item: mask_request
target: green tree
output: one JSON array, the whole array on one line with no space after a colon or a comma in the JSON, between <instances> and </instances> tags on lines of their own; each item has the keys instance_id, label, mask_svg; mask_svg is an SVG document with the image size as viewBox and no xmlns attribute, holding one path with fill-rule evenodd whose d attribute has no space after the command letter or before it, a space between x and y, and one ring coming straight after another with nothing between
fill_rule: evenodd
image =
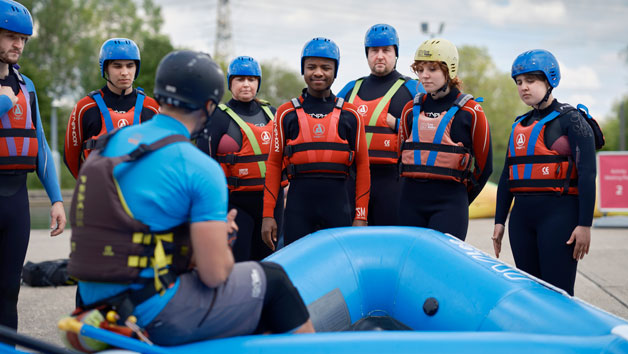
<instances>
[{"instance_id":1,"label":"green tree","mask_svg":"<svg viewBox=\"0 0 628 354\"><path fill-rule=\"evenodd\" d=\"M290 70L276 62L265 62L261 64L263 76L262 87L260 88L259 97L268 101L274 106L277 107L295 97L299 96L302 90L305 86L303 79L298 72Z\"/></svg>"},{"instance_id":2,"label":"green tree","mask_svg":"<svg viewBox=\"0 0 628 354\"><path fill-rule=\"evenodd\" d=\"M61 151L64 139L68 116L73 104L84 95L103 86L105 82L101 76L98 61L100 47L105 40L112 37L124 37L133 39L140 48L142 58L140 75L136 83L152 96L155 70L161 58L173 49L169 38L159 33L163 22L160 7L154 4L154 0L143 0L140 7L137 1L117 0L23 0L23 4L30 9L35 25L34 35L29 40L20 62L22 72L33 80L37 89L41 116L46 133L50 134L49 121L53 99L65 105L58 112L59 124L58 135ZM73 186L73 180L62 163L63 187L67 188ZM36 181L32 187L38 187Z\"/></svg>"},{"instance_id":3,"label":"green tree","mask_svg":"<svg viewBox=\"0 0 628 354\"><path fill-rule=\"evenodd\" d=\"M484 47L468 46L461 46L459 50L460 62L458 75L463 81L463 91L471 94L475 97L484 97L482 106L490 125L493 150L493 172L490 179L494 182L498 182L503 166L511 127L515 117L524 113L528 110L520 100L514 83L509 73L500 72Z\"/></svg>"},{"instance_id":4,"label":"green tree","mask_svg":"<svg viewBox=\"0 0 628 354\"><path fill-rule=\"evenodd\" d=\"M605 137L605 145L602 150L607 151L619 151L620 147L620 108L623 103L624 109L624 120L628 126L628 95L618 102L613 105L611 116L606 118L603 122L601 127ZM624 141L628 144L628 133L624 130Z\"/></svg>"}]
</instances>

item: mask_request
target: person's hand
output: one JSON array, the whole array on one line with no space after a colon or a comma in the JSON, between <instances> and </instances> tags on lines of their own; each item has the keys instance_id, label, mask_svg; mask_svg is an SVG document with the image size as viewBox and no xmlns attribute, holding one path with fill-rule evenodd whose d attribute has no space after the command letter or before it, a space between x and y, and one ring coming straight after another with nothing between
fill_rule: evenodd
<instances>
[{"instance_id":1,"label":"person's hand","mask_svg":"<svg viewBox=\"0 0 628 354\"><path fill-rule=\"evenodd\" d=\"M51 228L50 236L57 236L63 232L67 222L64 208L63 203L60 201L54 203L51 207L50 215L51 217L50 230Z\"/></svg>"},{"instance_id":2,"label":"person's hand","mask_svg":"<svg viewBox=\"0 0 628 354\"><path fill-rule=\"evenodd\" d=\"M270 217L264 217L262 222L262 226L261 230L262 234L261 236L264 243L273 251L275 251L275 244L277 241L277 224L274 218Z\"/></svg>"},{"instance_id":3,"label":"person's hand","mask_svg":"<svg viewBox=\"0 0 628 354\"><path fill-rule=\"evenodd\" d=\"M10 98L13 104L13 106L17 103L18 99L15 94L13 90L10 86L4 86L0 85L0 95L4 95Z\"/></svg>"},{"instance_id":4,"label":"person's hand","mask_svg":"<svg viewBox=\"0 0 628 354\"><path fill-rule=\"evenodd\" d=\"M565 244L570 245L575 242L573 256L574 260L580 260L584 258L585 254L588 254L590 245L591 227L581 226L577 226L572 233L570 239Z\"/></svg>"},{"instance_id":5,"label":"person's hand","mask_svg":"<svg viewBox=\"0 0 628 354\"><path fill-rule=\"evenodd\" d=\"M386 122L389 127L393 130L395 130L397 126L397 119L389 113L388 113L386 118Z\"/></svg>"},{"instance_id":6,"label":"person's hand","mask_svg":"<svg viewBox=\"0 0 628 354\"><path fill-rule=\"evenodd\" d=\"M227 223L228 243L232 248L237 238L237 233L239 230L237 223L236 224L235 219L237 215L237 209L232 209L228 212L227 217Z\"/></svg>"},{"instance_id":7,"label":"person's hand","mask_svg":"<svg viewBox=\"0 0 628 354\"><path fill-rule=\"evenodd\" d=\"M501 251L502 241L505 229L504 225L502 224L495 224L494 230L492 238L493 244L494 249L496 258L499 258L499 255Z\"/></svg>"},{"instance_id":8,"label":"person's hand","mask_svg":"<svg viewBox=\"0 0 628 354\"><path fill-rule=\"evenodd\" d=\"M361 220L355 219L352 224L352 226L367 226L367 221L363 220Z\"/></svg>"}]
</instances>

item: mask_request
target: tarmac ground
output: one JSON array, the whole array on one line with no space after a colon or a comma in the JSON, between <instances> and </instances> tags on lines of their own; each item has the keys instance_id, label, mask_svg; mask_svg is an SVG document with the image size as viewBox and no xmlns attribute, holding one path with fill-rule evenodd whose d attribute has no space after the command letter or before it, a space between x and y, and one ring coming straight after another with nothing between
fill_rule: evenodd
<instances>
[{"instance_id":1,"label":"tarmac ground","mask_svg":"<svg viewBox=\"0 0 628 354\"><path fill-rule=\"evenodd\" d=\"M626 273L628 269L628 229L614 228L593 228L590 252L579 264L575 287L576 297L618 316L628 319L628 277ZM53 344L63 345L56 324L59 319L67 315L74 309L76 286L44 287L33 287L22 285L18 304L19 322L19 332ZM38 262L68 257L70 248L70 234L69 229L61 235L51 239L47 230L32 230L30 243L25 261ZM491 239L493 227L493 219L474 219L470 221L467 242L490 255L494 255ZM506 234L500 259L515 266Z\"/></svg>"}]
</instances>

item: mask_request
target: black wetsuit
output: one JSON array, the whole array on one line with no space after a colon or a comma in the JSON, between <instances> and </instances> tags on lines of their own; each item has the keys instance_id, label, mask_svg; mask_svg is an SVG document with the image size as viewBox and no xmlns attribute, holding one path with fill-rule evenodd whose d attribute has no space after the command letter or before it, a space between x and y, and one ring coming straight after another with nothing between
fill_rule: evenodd
<instances>
[{"instance_id":1,"label":"black wetsuit","mask_svg":"<svg viewBox=\"0 0 628 354\"><path fill-rule=\"evenodd\" d=\"M495 224L505 224L513 197L515 201L510 217L508 229L513 256L517 267L564 290L573 296L577 265L577 261L573 259L574 244L570 245L566 244L576 226L591 226L595 201L595 187L596 167L594 137L591 129L582 116L576 111L572 110L549 122L545 129L544 139L548 148L561 136L567 136L571 150L571 156L575 156L576 166L578 174L578 195L558 195L554 192L542 193L511 193L508 188L509 168L505 166L499 182L495 220ZM530 111L521 123L526 126L548 115L559 107L560 103L555 99L547 109Z\"/></svg>"},{"instance_id":2,"label":"black wetsuit","mask_svg":"<svg viewBox=\"0 0 628 354\"><path fill-rule=\"evenodd\" d=\"M284 222L284 244L288 245L306 235L321 229L345 226L351 226L354 214L346 186L346 175L342 174L320 173L304 173L291 178L287 199ZM368 157L366 149L360 150L358 145L357 136L365 136L359 130L360 126L356 111L351 112L346 110L347 103L340 114L338 126L338 136L347 141L351 150L356 152L353 162L357 170L368 173L367 165ZM305 112L314 117L324 117L335 108L335 98L333 94L325 98L317 98L309 95L304 88L302 107ZM277 119L282 119L283 135L284 141L297 139L299 133L299 121L295 111L290 111L284 115L284 111L293 108L289 102L278 109ZM356 190L366 190L366 195L358 196L362 200L368 197L368 186L357 186ZM269 174L267 174L266 188L269 183ZM272 163L270 157L267 166Z\"/></svg>"},{"instance_id":3,"label":"black wetsuit","mask_svg":"<svg viewBox=\"0 0 628 354\"><path fill-rule=\"evenodd\" d=\"M235 208L239 211L235 220L238 226L237 238L232 248L236 262L251 260L261 260L271 254L270 248L262 241L261 234L263 203L263 190L259 191L231 191L229 195L229 209ZM241 129L229 115L220 109L216 109L210 119L209 139L201 138L197 139L197 146L203 151L215 159L217 155L221 138L225 135L230 136L241 148L243 139ZM231 99L226 105L232 109L237 115L245 121L254 124L266 124L269 120L257 101L243 102ZM281 235L283 223L283 190L282 188L275 209L275 219L278 225L278 235ZM275 113L275 108L270 107L271 111Z\"/></svg>"},{"instance_id":4,"label":"black wetsuit","mask_svg":"<svg viewBox=\"0 0 628 354\"><path fill-rule=\"evenodd\" d=\"M394 164L376 164L370 163L371 181L371 192L369 202L368 225L374 226L383 225L399 225L398 212L401 185L398 176L398 166ZM403 75L394 69L390 74L383 76L370 75L364 78L359 90L358 95L362 100L369 101L383 97L388 91ZM393 117L400 119L404 105L414 97L406 86L401 86L391 98L388 111ZM354 201L355 187L354 179L351 179L348 185L350 200ZM353 89L343 92L345 100L351 96ZM339 97L343 96L339 92Z\"/></svg>"},{"instance_id":5,"label":"black wetsuit","mask_svg":"<svg viewBox=\"0 0 628 354\"><path fill-rule=\"evenodd\" d=\"M482 190L492 172L492 149L490 137L488 130L474 129L473 118L472 114L465 110L461 109L456 112L451 125L450 135L453 142L460 142L472 151L476 161L484 161L481 165L476 165L475 185L470 188L459 182L433 179L425 179L401 177L400 220L401 225L425 227L451 234L465 241L468 225L468 206ZM429 94L421 106L421 111L425 112L427 117L436 117L451 109L460 91L453 88L450 93L435 101ZM412 111L406 117L406 125L410 132L412 128ZM479 146L485 146L484 150L480 151ZM477 126L483 122L478 118Z\"/></svg>"}]
</instances>

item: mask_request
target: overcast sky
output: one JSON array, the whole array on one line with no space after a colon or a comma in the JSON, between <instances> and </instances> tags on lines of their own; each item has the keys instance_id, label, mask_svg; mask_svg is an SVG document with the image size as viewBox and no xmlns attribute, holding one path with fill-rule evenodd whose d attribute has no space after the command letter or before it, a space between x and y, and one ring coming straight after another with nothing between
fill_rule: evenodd
<instances>
[{"instance_id":1,"label":"overcast sky","mask_svg":"<svg viewBox=\"0 0 628 354\"><path fill-rule=\"evenodd\" d=\"M336 93L346 82L369 73L364 52L364 34L372 24L387 23L396 27L400 37L400 55L397 67L403 74L416 78L409 69L415 51L419 44L429 37L421 32L420 23L427 22L431 33L437 31L440 23L445 23L443 32L440 36L448 39L458 46L469 45L485 47L500 71L508 72L515 57L525 50L541 48L551 51L560 61L562 79L554 94L561 102L586 104L596 118L602 119L609 115L612 104L628 94L628 67L625 51L628 46L628 0L441 0L437 1L405 0L317 0L310 3L288 0L230 0L233 47L233 55L250 55L263 62L276 61L296 71L300 70L300 52L306 41L319 35L333 39L340 46L341 58L338 77L332 88ZM165 24L161 32L169 35L174 45L214 53L217 0L154 0L161 5Z\"/></svg>"}]
</instances>

